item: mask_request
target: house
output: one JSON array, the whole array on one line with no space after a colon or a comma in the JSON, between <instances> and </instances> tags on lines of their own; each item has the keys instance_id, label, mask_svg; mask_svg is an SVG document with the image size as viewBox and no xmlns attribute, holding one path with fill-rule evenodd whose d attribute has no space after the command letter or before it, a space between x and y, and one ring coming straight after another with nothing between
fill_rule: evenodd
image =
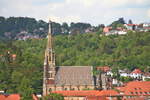
<instances>
[{"instance_id":1,"label":"house","mask_svg":"<svg viewBox=\"0 0 150 100\"><path fill-rule=\"evenodd\" d=\"M150 27L150 23L143 23L143 27Z\"/></svg>"},{"instance_id":2,"label":"house","mask_svg":"<svg viewBox=\"0 0 150 100\"><path fill-rule=\"evenodd\" d=\"M130 73L130 77L137 79L141 79L142 77L142 71L139 69L135 69Z\"/></svg>"},{"instance_id":3,"label":"house","mask_svg":"<svg viewBox=\"0 0 150 100\"><path fill-rule=\"evenodd\" d=\"M103 30L104 34L105 33L111 32L109 31L112 30L112 27L104 27Z\"/></svg>"},{"instance_id":4,"label":"house","mask_svg":"<svg viewBox=\"0 0 150 100\"><path fill-rule=\"evenodd\" d=\"M138 24L124 24L124 25L127 29L128 30L136 30L138 28Z\"/></svg>"},{"instance_id":5,"label":"house","mask_svg":"<svg viewBox=\"0 0 150 100\"><path fill-rule=\"evenodd\" d=\"M106 36L111 35L123 35L127 33L125 30L119 27L116 29L112 29L112 27L104 27L103 30L103 32Z\"/></svg>"}]
</instances>

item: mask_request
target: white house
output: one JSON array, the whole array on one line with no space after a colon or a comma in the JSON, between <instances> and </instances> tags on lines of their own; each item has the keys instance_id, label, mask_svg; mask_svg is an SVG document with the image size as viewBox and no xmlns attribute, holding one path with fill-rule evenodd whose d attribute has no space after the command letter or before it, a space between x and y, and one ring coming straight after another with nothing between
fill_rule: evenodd
<instances>
[{"instance_id":1,"label":"white house","mask_svg":"<svg viewBox=\"0 0 150 100\"><path fill-rule=\"evenodd\" d=\"M136 30L138 27L138 25L136 24L124 24L125 27L129 30Z\"/></svg>"},{"instance_id":2,"label":"white house","mask_svg":"<svg viewBox=\"0 0 150 100\"><path fill-rule=\"evenodd\" d=\"M130 73L130 77L138 79L141 79L142 77L142 71L139 69L135 69Z\"/></svg>"}]
</instances>

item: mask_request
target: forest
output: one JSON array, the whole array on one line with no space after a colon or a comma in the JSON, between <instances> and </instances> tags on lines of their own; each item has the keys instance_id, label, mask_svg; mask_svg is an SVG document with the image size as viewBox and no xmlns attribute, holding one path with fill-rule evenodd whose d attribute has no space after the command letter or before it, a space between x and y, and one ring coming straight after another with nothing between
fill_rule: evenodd
<instances>
[{"instance_id":1,"label":"forest","mask_svg":"<svg viewBox=\"0 0 150 100\"><path fill-rule=\"evenodd\" d=\"M146 72L150 65L150 32L133 32L129 31L126 35L114 35L104 36L94 33L83 34L63 35L57 35L53 36L53 48L55 52L56 56L56 65L59 66L65 65L65 66L69 65L74 66L74 65L78 66L78 65L82 66L87 65L96 67L97 66L102 66L107 65L114 69L115 68L123 69L126 68L131 70L135 68L138 68ZM22 40L8 40L0 41L0 85L0 90L4 90L7 93L19 93L23 96L25 100L30 100L32 93L42 93L42 87L43 69L44 57L44 53L46 46L46 37L41 39L29 39L24 41ZM13 54L16 54L16 58L14 60L12 57Z\"/></svg>"},{"instance_id":2,"label":"forest","mask_svg":"<svg viewBox=\"0 0 150 100\"><path fill-rule=\"evenodd\" d=\"M36 20L35 18L25 17L12 17L6 18L2 16L0 16L0 39L1 37L5 38L3 37L7 38L10 37L10 39L15 39L16 36L24 32L24 33L34 35L39 35L41 37L45 37L48 30L48 23L42 20ZM85 30L92 27L91 24L87 23L78 22L76 23L72 22L69 24L65 22L62 23L62 24L55 22L52 21L53 33L53 34L57 35L55 34L68 34L73 32L73 34L80 33L85 33Z\"/></svg>"}]
</instances>

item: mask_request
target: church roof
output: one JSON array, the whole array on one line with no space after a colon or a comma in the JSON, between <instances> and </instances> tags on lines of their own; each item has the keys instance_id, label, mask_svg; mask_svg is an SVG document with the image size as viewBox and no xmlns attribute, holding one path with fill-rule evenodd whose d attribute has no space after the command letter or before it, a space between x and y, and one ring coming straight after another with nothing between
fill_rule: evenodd
<instances>
[{"instance_id":1,"label":"church roof","mask_svg":"<svg viewBox=\"0 0 150 100\"><path fill-rule=\"evenodd\" d=\"M57 67L56 77L55 78L55 85L62 85L60 86L65 85L94 85L94 81L92 73L92 66L59 66L61 67Z\"/></svg>"}]
</instances>

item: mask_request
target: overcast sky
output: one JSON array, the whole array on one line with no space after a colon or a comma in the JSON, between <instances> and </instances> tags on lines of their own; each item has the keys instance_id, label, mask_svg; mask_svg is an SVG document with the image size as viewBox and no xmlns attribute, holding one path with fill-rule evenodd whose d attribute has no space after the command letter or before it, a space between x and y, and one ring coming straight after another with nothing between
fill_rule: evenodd
<instances>
[{"instance_id":1,"label":"overcast sky","mask_svg":"<svg viewBox=\"0 0 150 100\"><path fill-rule=\"evenodd\" d=\"M65 22L85 22L90 23L94 25L97 25L102 23L106 24L106 25L111 23L112 21L116 20L121 17L123 17L127 20L132 18L132 21L136 23L145 22L150 22L150 0L0 0L0 16L10 17L11 16L20 17L18 16L27 17L32 17L37 19L41 19L47 22L50 17L53 21L55 21L60 23Z\"/></svg>"}]
</instances>

